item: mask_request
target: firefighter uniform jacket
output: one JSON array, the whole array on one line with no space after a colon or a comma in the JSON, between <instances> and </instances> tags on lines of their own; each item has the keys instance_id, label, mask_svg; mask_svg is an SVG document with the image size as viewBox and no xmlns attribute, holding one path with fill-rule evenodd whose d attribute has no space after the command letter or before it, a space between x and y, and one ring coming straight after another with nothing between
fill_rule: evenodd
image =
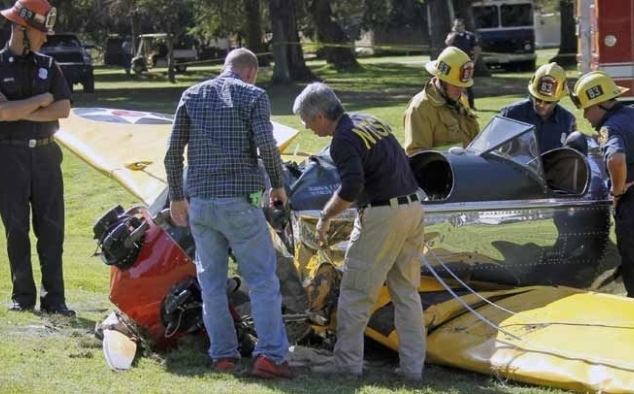
<instances>
[{"instance_id":1,"label":"firefighter uniform jacket","mask_svg":"<svg viewBox=\"0 0 634 394\"><path fill-rule=\"evenodd\" d=\"M617 103L608 112L596 128L599 132L599 140L606 164L611 156L617 153L625 154L626 160L626 184L634 181L634 107L626 106L621 103ZM617 245L621 258L621 268L622 280L628 297L634 298L634 245L632 241L634 237L634 187L629 187L619 199L614 210L614 220ZM615 193L621 193L617 189Z\"/></svg>"},{"instance_id":2,"label":"firefighter uniform jacket","mask_svg":"<svg viewBox=\"0 0 634 394\"><path fill-rule=\"evenodd\" d=\"M420 92L410 100L404 115L404 121L405 149L408 155L412 155L418 151L460 142L466 147L475 137L479 131L479 126L476 116L466 107L464 94L458 103L452 105L445 99L435 85L430 80Z\"/></svg>"},{"instance_id":3,"label":"firefighter uniform jacket","mask_svg":"<svg viewBox=\"0 0 634 394\"><path fill-rule=\"evenodd\" d=\"M45 92L52 93L55 101L71 99L71 93L59 67L50 56L32 52L25 56L16 56L9 51L8 46L0 51L0 92L9 100L23 100ZM0 123L0 140L14 139L38 139L50 137L59 129L59 121L38 122L23 120Z\"/></svg>"}]
</instances>

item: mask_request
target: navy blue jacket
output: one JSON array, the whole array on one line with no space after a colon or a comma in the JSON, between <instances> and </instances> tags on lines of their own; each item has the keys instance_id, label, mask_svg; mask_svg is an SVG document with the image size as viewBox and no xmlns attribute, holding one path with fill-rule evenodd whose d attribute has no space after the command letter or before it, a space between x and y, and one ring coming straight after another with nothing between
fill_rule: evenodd
<instances>
[{"instance_id":1,"label":"navy blue jacket","mask_svg":"<svg viewBox=\"0 0 634 394\"><path fill-rule=\"evenodd\" d=\"M622 153L626 155L627 173L626 183L634 181L634 107L621 104L617 104L611 111L607 113L602 122L597 128L599 131L599 139L601 144L601 148L606 162L609 157L615 153Z\"/></svg>"},{"instance_id":2,"label":"navy blue jacket","mask_svg":"<svg viewBox=\"0 0 634 394\"><path fill-rule=\"evenodd\" d=\"M555 108L553 113L547 120L542 120L533 109L533 103L529 98L515 103L501 109L500 115L513 119L534 125L536 129L536 134L539 144L541 152L545 152L562 146L569 134L576 130L576 120L573 114L559 104Z\"/></svg>"},{"instance_id":3,"label":"navy blue jacket","mask_svg":"<svg viewBox=\"0 0 634 394\"><path fill-rule=\"evenodd\" d=\"M54 97L54 101L62 100L71 98L71 93L59 67L55 62L52 57L38 53L30 52L25 56L14 56L6 47L0 51L0 92L5 95L8 100L23 100L49 91ZM0 122L0 139L38 139L50 137L59 129L59 121L37 122L22 120L7 122Z\"/></svg>"},{"instance_id":4,"label":"navy blue jacket","mask_svg":"<svg viewBox=\"0 0 634 394\"><path fill-rule=\"evenodd\" d=\"M356 202L360 206L379 200L415 193L418 188L416 180L404 150L392 133L388 125L371 116L358 114L352 115L344 114L337 124L330 147L330 153L337 168L342 183L337 195L345 201Z\"/></svg>"}]
</instances>

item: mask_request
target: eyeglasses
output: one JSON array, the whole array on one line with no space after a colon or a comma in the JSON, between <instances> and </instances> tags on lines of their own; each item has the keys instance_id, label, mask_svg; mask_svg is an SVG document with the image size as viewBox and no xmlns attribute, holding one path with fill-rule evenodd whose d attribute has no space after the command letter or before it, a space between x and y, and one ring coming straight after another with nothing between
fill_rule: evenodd
<instances>
[{"instance_id":1,"label":"eyeglasses","mask_svg":"<svg viewBox=\"0 0 634 394\"><path fill-rule=\"evenodd\" d=\"M557 101L548 101L540 99L532 95L530 95L532 101L537 104L541 104L545 106L557 104L559 102Z\"/></svg>"}]
</instances>

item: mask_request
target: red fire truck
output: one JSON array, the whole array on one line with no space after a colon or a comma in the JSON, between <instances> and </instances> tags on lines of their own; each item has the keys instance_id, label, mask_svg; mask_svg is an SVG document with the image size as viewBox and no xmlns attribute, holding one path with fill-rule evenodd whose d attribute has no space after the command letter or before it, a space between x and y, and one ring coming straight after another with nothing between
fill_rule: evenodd
<instances>
[{"instance_id":1,"label":"red fire truck","mask_svg":"<svg viewBox=\"0 0 634 394\"><path fill-rule=\"evenodd\" d=\"M576 0L576 7L578 48L577 61L581 75L593 70L602 70L609 74L618 85L630 88L630 90L621 97L630 100L634 99L634 0Z\"/></svg>"}]
</instances>

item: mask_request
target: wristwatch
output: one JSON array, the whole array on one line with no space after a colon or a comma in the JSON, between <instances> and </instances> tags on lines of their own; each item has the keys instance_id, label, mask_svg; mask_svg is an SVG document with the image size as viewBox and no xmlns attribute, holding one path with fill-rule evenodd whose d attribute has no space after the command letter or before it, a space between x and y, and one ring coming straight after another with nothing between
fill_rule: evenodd
<instances>
[{"instance_id":1,"label":"wristwatch","mask_svg":"<svg viewBox=\"0 0 634 394\"><path fill-rule=\"evenodd\" d=\"M610 196L618 198L623 196L625 194L625 190L620 193L615 193L612 191L609 192Z\"/></svg>"}]
</instances>

